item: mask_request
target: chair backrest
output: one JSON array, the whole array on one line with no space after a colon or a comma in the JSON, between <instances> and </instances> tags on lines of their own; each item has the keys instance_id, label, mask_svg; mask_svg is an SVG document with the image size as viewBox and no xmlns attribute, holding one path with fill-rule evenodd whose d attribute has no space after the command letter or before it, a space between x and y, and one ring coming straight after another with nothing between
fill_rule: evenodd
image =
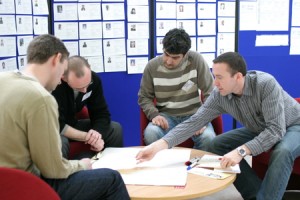
<instances>
[{"instance_id":1,"label":"chair backrest","mask_svg":"<svg viewBox=\"0 0 300 200\"><path fill-rule=\"evenodd\" d=\"M47 200L59 200L60 198L56 192L45 182L36 176L27 172L17 169L0 167L0 199L11 200L42 200L40 199Z\"/></svg>"},{"instance_id":2,"label":"chair backrest","mask_svg":"<svg viewBox=\"0 0 300 200\"><path fill-rule=\"evenodd\" d=\"M76 118L79 119L85 119L89 118L89 115L88 110L86 106L84 106L80 112L76 113Z\"/></svg>"}]
</instances>

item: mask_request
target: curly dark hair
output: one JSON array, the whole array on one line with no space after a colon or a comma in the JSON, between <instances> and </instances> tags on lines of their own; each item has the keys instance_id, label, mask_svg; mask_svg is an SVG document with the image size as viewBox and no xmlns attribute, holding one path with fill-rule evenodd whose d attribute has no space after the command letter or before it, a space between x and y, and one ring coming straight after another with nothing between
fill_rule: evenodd
<instances>
[{"instance_id":1,"label":"curly dark hair","mask_svg":"<svg viewBox=\"0 0 300 200\"><path fill-rule=\"evenodd\" d=\"M185 31L186 30L182 29L174 28L175 29L171 29L165 36L162 42L164 50L165 51L170 54L181 54L185 55L189 50L191 47L191 40L189 36Z\"/></svg>"}]
</instances>

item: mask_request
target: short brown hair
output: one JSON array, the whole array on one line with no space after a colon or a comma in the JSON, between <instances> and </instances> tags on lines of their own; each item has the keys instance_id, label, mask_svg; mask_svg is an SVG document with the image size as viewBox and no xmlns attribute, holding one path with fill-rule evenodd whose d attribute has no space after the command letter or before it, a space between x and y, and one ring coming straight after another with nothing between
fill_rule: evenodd
<instances>
[{"instance_id":1,"label":"short brown hair","mask_svg":"<svg viewBox=\"0 0 300 200\"><path fill-rule=\"evenodd\" d=\"M44 34L36 37L31 41L27 49L27 62L30 63L44 64L50 57L59 53L63 54L62 55L60 62L62 62L69 57L69 53L62 41L56 37L52 35L48 34Z\"/></svg>"},{"instance_id":2,"label":"short brown hair","mask_svg":"<svg viewBox=\"0 0 300 200\"><path fill-rule=\"evenodd\" d=\"M244 59L239 53L235 52L227 52L220 55L212 61L214 62L212 63L224 63L228 64L230 72L232 76L238 72L242 73L243 76L245 76L247 72L247 67L246 63Z\"/></svg>"}]
</instances>

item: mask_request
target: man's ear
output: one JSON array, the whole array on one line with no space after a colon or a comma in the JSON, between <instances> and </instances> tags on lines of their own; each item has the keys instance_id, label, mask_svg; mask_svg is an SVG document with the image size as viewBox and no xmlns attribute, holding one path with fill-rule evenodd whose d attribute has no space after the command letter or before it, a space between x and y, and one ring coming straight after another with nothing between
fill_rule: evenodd
<instances>
[{"instance_id":1,"label":"man's ear","mask_svg":"<svg viewBox=\"0 0 300 200\"><path fill-rule=\"evenodd\" d=\"M243 78L243 74L241 72L237 72L237 79L242 79Z\"/></svg>"},{"instance_id":2,"label":"man's ear","mask_svg":"<svg viewBox=\"0 0 300 200\"><path fill-rule=\"evenodd\" d=\"M61 78L63 81L67 82L67 78L65 74L63 74Z\"/></svg>"},{"instance_id":3,"label":"man's ear","mask_svg":"<svg viewBox=\"0 0 300 200\"><path fill-rule=\"evenodd\" d=\"M52 62L53 66L55 66L60 63L61 57L62 59L62 54L61 53L57 53L55 56L54 54L53 63Z\"/></svg>"}]
</instances>

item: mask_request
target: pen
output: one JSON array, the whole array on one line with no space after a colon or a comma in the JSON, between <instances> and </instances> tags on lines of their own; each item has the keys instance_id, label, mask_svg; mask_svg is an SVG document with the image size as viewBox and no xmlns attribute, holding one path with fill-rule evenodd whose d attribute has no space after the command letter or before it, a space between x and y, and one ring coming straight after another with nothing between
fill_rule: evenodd
<instances>
[{"instance_id":1,"label":"pen","mask_svg":"<svg viewBox=\"0 0 300 200\"><path fill-rule=\"evenodd\" d=\"M197 160L190 164L187 168L187 170L189 170L196 166L198 163L199 159L197 159Z\"/></svg>"},{"instance_id":2,"label":"pen","mask_svg":"<svg viewBox=\"0 0 300 200\"><path fill-rule=\"evenodd\" d=\"M91 162L92 164L98 160L99 160L99 159L102 155L102 151L96 154L96 155L91 158Z\"/></svg>"},{"instance_id":3,"label":"pen","mask_svg":"<svg viewBox=\"0 0 300 200\"><path fill-rule=\"evenodd\" d=\"M185 162L185 165L188 166L195 162L198 162L199 161L199 157L195 157L191 159L190 160Z\"/></svg>"}]
</instances>

